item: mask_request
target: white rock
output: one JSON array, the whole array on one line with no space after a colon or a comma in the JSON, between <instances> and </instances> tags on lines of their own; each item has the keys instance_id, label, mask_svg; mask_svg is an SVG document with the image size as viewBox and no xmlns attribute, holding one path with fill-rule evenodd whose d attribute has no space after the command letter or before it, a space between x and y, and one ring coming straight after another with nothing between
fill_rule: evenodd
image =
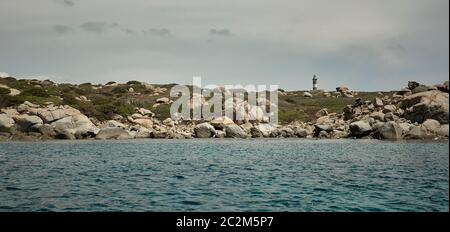
<instances>
[{"instance_id":1,"label":"white rock","mask_svg":"<svg viewBox=\"0 0 450 232\"><path fill-rule=\"evenodd\" d=\"M303 97L311 98L314 96L312 94L308 92L304 92L303 95Z\"/></svg>"},{"instance_id":2,"label":"white rock","mask_svg":"<svg viewBox=\"0 0 450 232\"><path fill-rule=\"evenodd\" d=\"M121 128L115 127L111 127L109 128L104 128L100 130L96 136L96 139L129 139L133 137L125 130Z\"/></svg>"},{"instance_id":3,"label":"white rock","mask_svg":"<svg viewBox=\"0 0 450 232\"><path fill-rule=\"evenodd\" d=\"M142 115L145 115L154 116L154 113L153 112L149 110L144 108L140 108L139 110L138 108L138 112Z\"/></svg>"},{"instance_id":4,"label":"white rock","mask_svg":"<svg viewBox=\"0 0 450 232\"><path fill-rule=\"evenodd\" d=\"M377 133L380 138L383 139L395 140L403 138L402 137L403 131L402 127L397 124L396 122L390 121L386 123L382 126L382 127L378 129Z\"/></svg>"},{"instance_id":5,"label":"white rock","mask_svg":"<svg viewBox=\"0 0 450 232\"><path fill-rule=\"evenodd\" d=\"M226 125L225 128L226 137L235 138L246 138L247 136L247 135L243 129L239 126L235 124L229 124L231 125Z\"/></svg>"},{"instance_id":6,"label":"white rock","mask_svg":"<svg viewBox=\"0 0 450 232\"><path fill-rule=\"evenodd\" d=\"M11 117L6 114L0 114L0 131L2 127L3 128L12 128L10 127L14 126L14 121Z\"/></svg>"},{"instance_id":7,"label":"white rock","mask_svg":"<svg viewBox=\"0 0 450 232\"><path fill-rule=\"evenodd\" d=\"M350 130L352 135L355 136L361 136L369 134L372 130L372 128L369 123L362 121L358 121L350 124Z\"/></svg>"},{"instance_id":8,"label":"white rock","mask_svg":"<svg viewBox=\"0 0 450 232\"><path fill-rule=\"evenodd\" d=\"M164 98L158 98L156 101L156 103L165 104L169 103L170 99L166 97L162 97Z\"/></svg>"},{"instance_id":9,"label":"white rock","mask_svg":"<svg viewBox=\"0 0 450 232\"><path fill-rule=\"evenodd\" d=\"M195 134L197 138L209 138L214 136L216 132L214 127L211 124L207 123L203 123L196 125L196 127L194 129Z\"/></svg>"},{"instance_id":10,"label":"white rock","mask_svg":"<svg viewBox=\"0 0 450 232\"><path fill-rule=\"evenodd\" d=\"M424 122L423 122L422 126L423 126L429 131L433 132L437 131L440 127L440 123L436 120L432 119L428 119Z\"/></svg>"},{"instance_id":11,"label":"white rock","mask_svg":"<svg viewBox=\"0 0 450 232\"><path fill-rule=\"evenodd\" d=\"M215 128L221 130L227 125L234 124L233 120L225 116L224 116L213 119L209 123Z\"/></svg>"},{"instance_id":12,"label":"white rock","mask_svg":"<svg viewBox=\"0 0 450 232\"><path fill-rule=\"evenodd\" d=\"M107 120L106 126L109 127L117 127L126 129L128 127L122 123L118 122L114 120L109 120L108 122Z\"/></svg>"},{"instance_id":13,"label":"white rock","mask_svg":"<svg viewBox=\"0 0 450 232\"><path fill-rule=\"evenodd\" d=\"M163 122L163 126L164 125L171 127L172 127L176 124L175 123L171 118L166 118L168 119L163 120L162 124Z\"/></svg>"}]
</instances>

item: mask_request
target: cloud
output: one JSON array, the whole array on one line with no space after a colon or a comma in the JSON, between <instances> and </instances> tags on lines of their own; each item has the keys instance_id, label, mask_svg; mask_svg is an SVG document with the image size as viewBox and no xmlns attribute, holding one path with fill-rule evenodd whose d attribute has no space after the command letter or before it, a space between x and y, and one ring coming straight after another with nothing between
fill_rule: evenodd
<instances>
[{"instance_id":1,"label":"cloud","mask_svg":"<svg viewBox=\"0 0 450 232\"><path fill-rule=\"evenodd\" d=\"M53 26L52 30L59 34L66 34L72 31L73 30L72 27L64 25L57 25Z\"/></svg>"},{"instance_id":2,"label":"cloud","mask_svg":"<svg viewBox=\"0 0 450 232\"><path fill-rule=\"evenodd\" d=\"M65 0L62 2L66 5L70 6L74 6L75 4L73 1L69 0Z\"/></svg>"},{"instance_id":3,"label":"cloud","mask_svg":"<svg viewBox=\"0 0 450 232\"><path fill-rule=\"evenodd\" d=\"M398 65L403 63L404 62L407 51L405 47L402 44L398 43L392 43L387 45L386 46L381 53L381 57L384 62L389 65Z\"/></svg>"},{"instance_id":4,"label":"cloud","mask_svg":"<svg viewBox=\"0 0 450 232\"><path fill-rule=\"evenodd\" d=\"M81 28L88 32L97 33L103 33L107 30L111 28L116 28L120 27L119 24L115 23L110 24L103 22L86 22L81 25Z\"/></svg>"},{"instance_id":5,"label":"cloud","mask_svg":"<svg viewBox=\"0 0 450 232\"><path fill-rule=\"evenodd\" d=\"M166 28L154 28L145 30L136 30L128 27L124 27L117 23L110 23L98 21L93 22L89 21L91 22L86 22L81 25L81 27L84 31L92 33L97 33L99 34L104 33L108 30L111 29L119 31L129 35L146 34L154 36L159 36L161 37L170 36L170 31ZM58 27L59 32L65 29L61 27Z\"/></svg>"},{"instance_id":6,"label":"cloud","mask_svg":"<svg viewBox=\"0 0 450 232\"><path fill-rule=\"evenodd\" d=\"M75 4L75 2L71 0L54 0L57 2L61 4L69 7L73 7Z\"/></svg>"},{"instance_id":7,"label":"cloud","mask_svg":"<svg viewBox=\"0 0 450 232\"><path fill-rule=\"evenodd\" d=\"M155 36L169 36L171 34L169 30L166 28L161 28L159 29L153 29L143 30L144 35L145 34L149 34Z\"/></svg>"},{"instance_id":8,"label":"cloud","mask_svg":"<svg viewBox=\"0 0 450 232\"><path fill-rule=\"evenodd\" d=\"M152 82L159 76L150 70L159 70L171 82L189 83L191 75L200 75L210 82L219 84L252 83L278 84L285 89L309 89L312 75L317 72L321 88L328 89L344 84L356 90L375 90L400 87L409 79L431 84L448 79L449 42L448 0L383 0L362 2L358 0L329 1L325 0L286 0L285 5L275 1L248 0L239 2L238 8L235 1L227 1L219 4L201 0L184 1L168 0L133 0L133 5L124 0L70 1L76 5L65 4L63 0L42 0L39 7L29 4L23 4L26 0L0 1L0 55L7 52L8 56L0 56L1 69L10 73L34 73L55 74L71 78L75 82L94 81L122 69L129 73L138 68L143 71L135 74ZM53 27L59 24L71 27L71 32L62 28ZM64 39L50 39L56 36L64 36Z\"/></svg>"},{"instance_id":9,"label":"cloud","mask_svg":"<svg viewBox=\"0 0 450 232\"><path fill-rule=\"evenodd\" d=\"M122 31L128 34L136 34L136 31L132 29L128 28L124 28L123 30L122 28Z\"/></svg>"},{"instance_id":10,"label":"cloud","mask_svg":"<svg viewBox=\"0 0 450 232\"><path fill-rule=\"evenodd\" d=\"M230 36L232 35L229 29L223 29L219 30L215 29L210 29L209 34L215 36Z\"/></svg>"}]
</instances>

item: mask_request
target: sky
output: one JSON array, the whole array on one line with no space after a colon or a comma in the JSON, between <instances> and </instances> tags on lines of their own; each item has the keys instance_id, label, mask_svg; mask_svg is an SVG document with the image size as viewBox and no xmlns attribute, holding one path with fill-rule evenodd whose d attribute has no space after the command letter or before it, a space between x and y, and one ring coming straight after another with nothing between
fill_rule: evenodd
<instances>
[{"instance_id":1,"label":"sky","mask_svg":"<svg viewBox=\"0 0 450 232\"><path fill-rule=\"evenodd\" d=\"M105 83L109 81L125 82L133 79L153 83L168 83L191 84L193 76L201 76L204 84L230 85L243 84L275 84L286 90L312 89L312 75L317 73L319 88L330 89L343 85L353 90L368 91L400 89L411 79L426 84L442 83L449 78L449 0L443 0L225 0L126 0L0 0L0 70L18 78L50 79L59 82L84 83Z\"/></svg>"}]
</instances>

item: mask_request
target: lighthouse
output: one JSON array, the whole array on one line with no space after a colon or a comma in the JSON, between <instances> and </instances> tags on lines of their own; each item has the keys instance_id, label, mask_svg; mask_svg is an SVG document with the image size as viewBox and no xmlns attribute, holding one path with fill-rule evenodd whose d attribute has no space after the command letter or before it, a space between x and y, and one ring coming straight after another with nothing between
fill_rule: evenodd
<instances>
[{"instance_id":1,"label":"lighthouse","mask_svg":"<svg viewBox=\"0 0 450 232\"><path fill-rule=\"evenodd\" d=\"M318 80L316 75L313 75L313 80L312 78L313 82L313 90L317 90L318 88L317 80Z\"/></svg>"}]
</instances>

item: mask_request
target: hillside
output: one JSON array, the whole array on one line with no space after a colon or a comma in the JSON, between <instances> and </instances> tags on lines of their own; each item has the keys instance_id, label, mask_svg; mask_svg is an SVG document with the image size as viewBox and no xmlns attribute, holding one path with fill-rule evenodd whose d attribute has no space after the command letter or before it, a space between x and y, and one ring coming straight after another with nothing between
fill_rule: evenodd
<instances>
[{"instance_id":1,"label":"hillside","mask_svg":"<svg viewBox=\"0 0 450 232\"><path fill-rule=\"evenodd\" d=\"M136 81L121 83L110 82L103 85L96 85L88 83L77 85L64 83L58 84L48 80L19 80L9 77L0 79L0 140L87 139L175 138L261 138L265 137L278 138L360 138L395 139L448 139L449 103L449 83L427 86L411 81L407 87L394 92L354 92L343 86L337 87L335 91L278 91L279 124L269 123L269 118L264 116L261 109L253 107L255 119L248 118L235 108L235 113L244 116L243 120L232 120L237 118L221 117L203 121L173 120L170 116L170 106L175 99L169 98L170 89L176 84L160 85L153 85Z\"/></svg>"},{"instance_id":2,"label":"hillside","mask_svg":"<svg viewBox=\"0 0 450 232\"><path fill-rule=\"evenodd\" d=\"M163 120L170 117L169 106L165 104L155 105L158 98L169 97L170 88L176 84L159 85L155 85L133 81L122 83L109 82L104 85L98 85L89 83L85 83L77 85L66 83L61 84L55 83L49 80L42 81L38 80L20 80L10 77L0 79L0 108L21 105L25 100L37 104L43 104L50 101L56 105L69 105L79 110L89 117L93 117L101 121L106 120L113 119L115 114L125 117L133 113L135 107L148 109L155 113L158 119ZM313 97L308 97L304 96L304 91L294 91L288 92L280 91L278 96L279 100L279 121L282 123L287 123L295 121L302 121L307 122L315 120L315 113L323 108L327 108L329 113L342 113L342 110L345 106L353 103L355 98L347 97L339 97L331 92L329 97L322 91L311 92ZM357 97L363 100L372 100L381 94L377 92L358 92ZM9 91L1 86L2 85L19 90L20 94L13 96L9 95ZM383 92L387 95L393 93L387 92Z\"/></svg>"}]
</instances>

